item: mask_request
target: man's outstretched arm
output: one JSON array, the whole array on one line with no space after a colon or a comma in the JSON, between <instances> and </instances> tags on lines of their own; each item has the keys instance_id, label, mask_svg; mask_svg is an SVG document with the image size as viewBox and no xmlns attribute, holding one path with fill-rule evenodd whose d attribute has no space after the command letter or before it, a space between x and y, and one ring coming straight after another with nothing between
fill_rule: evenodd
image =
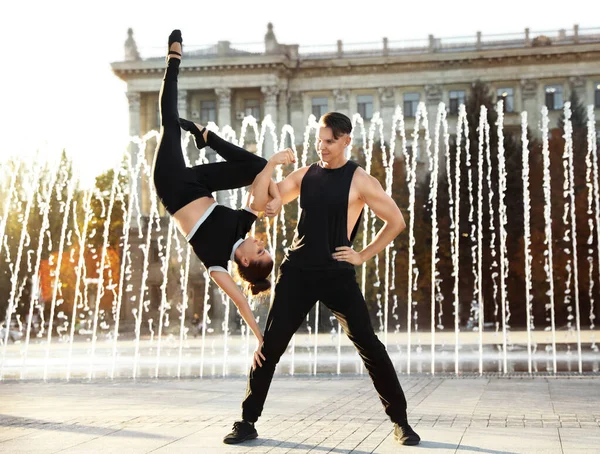
<instances>
[{"instance_id":1,"label":"man's outstretched arm","mask_svg":"<svg viewBox=\"0 0 600 454\"><path fill-rule=\"evenodd\" d=\"M337 247L333 257L337 260L346 261L355 265L360 265L373 257L383 250L406 226L404 219L398 207L394 201L383 189L378 180L359 169L356 177L353 182L357 184L360 199L374 212L377 217L384 221L384 224L375 237L362 251L358 252L349 247L343 246Z\"/></svg>"}]
</instances>

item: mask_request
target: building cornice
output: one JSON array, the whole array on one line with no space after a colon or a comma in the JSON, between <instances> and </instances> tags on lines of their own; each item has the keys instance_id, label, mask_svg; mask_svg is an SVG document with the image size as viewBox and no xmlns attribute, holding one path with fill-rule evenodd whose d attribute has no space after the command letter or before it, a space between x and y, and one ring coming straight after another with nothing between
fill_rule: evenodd
<instances>
[{"instance_id":1,"label":"building cornice","mask_svg":"<svg viewBox=\"0 0 600 454\"><path fill-rule=\"evenodd\" d=\"M440 71L474 69L487 69L498 67L579 63L600 62L600 42L589 44L561 45L542 47L453 52L432 52L408 55L386 56L323 58L308 58L300 56L298 60L291 59L286 55L259 54L241 56L206 58L185 58L181 66L182 73L188 73L192 76L200 74L211 76L220 76L236 73L246 74L277 73L283 78L297 77L304 78L375 74L396 74L429 71ZM112 63L112 69L117 76L126 81L149 77L153 78L164 71L164 59L153 59Z\"/></svg>"},{"instance_id":2,"label":"building cornice","mask_svg":"<svg viewBox=\"0 0 600 454\"><path fill-rule=\"evenodd\" d=\"M222 58L184 58L180 68L181 73L189 72L192 73L214 73L236 71L265 71L282 70L287 71L292 67L296 67L296 61L291 62L287 56L279 55L264 55L241 56ZM123 80L127 80L148 74L163 73L165 69L165 60L160 58L144 60L117 62L112 63L111 66L114 73Z\"/></svg>"}]
</instances>

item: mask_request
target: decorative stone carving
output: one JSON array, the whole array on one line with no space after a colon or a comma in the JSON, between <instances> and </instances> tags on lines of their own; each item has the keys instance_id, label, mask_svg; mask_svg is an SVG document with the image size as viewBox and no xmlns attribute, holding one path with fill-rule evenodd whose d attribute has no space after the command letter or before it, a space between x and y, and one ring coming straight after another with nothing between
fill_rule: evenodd
<instances>
[{"instance_id":1,"label":"decorative stone carving","mask_svg":"<svg viewBox=\"0 0 600 454\"><path fill-rule=\"evenodd\" d=\"M350 90L333 89L335 104L335 109L340 112L345 114L349 114L349 104Z\"/></svg>"},{"instance_id":2,"label":"decorative stone carving","mask_svg":"<svg viewBox=\"0 0 600 454\"><path fill-rule=\"evenodd\" d=\"M279 52L279 45L277 41L276 37L273 31L273 24L269 22L268 25L268 30L264 37L265 43L265 53L270 54L274 54Z\"/></svg>"},{"instance_id":3,"label":"decorative stone carving","mask_svg":"<svg viewBox=\"0 0 600 454\"><path fill-rule=\"evenodd\" d=\"M349 95L350 95L350 91L345 89L334 89L333 92L336 104L341 104L348 103Z\"/></svg>"},{"instance_id":4,"label":"decorative stone carving","mask_svg":"<svg viewBox=\"0 0 600 454\"><path fill-rule=\"evenodd\" d=\"M532 40L532 47L544 47L551 46L552 44L552 39L545 35L539 35Z\"/></svg>"},{"instance_id":5,"label":"decorative stone carving","mask_svg":"<svg viewBox=\"0 0 600 454\"><path fill-rule=\"evenodd\" d=\"M228 56L229 55L231 50L230 41L218 41L217 46L217 56L222 57Z\"/></svg>"},{"instance_id":6,"label":"decorative stone carving","mask_svg":"<svg viewBox=\"0 0 600 454\"><path fill-rule=\"evenodd\" d=\"M264 94L265 106L268 107L277 107L277 95L279 92L279 88L276 86L262 86L260 91Z\"/></svg>"},{"instance_id":7,"label":"decorative stone carving","mask_svg":"<svg viewBox=\"0 0 600 454\"><path fill-rule=\"evenodd\" d=\"M581 98L585 93L586 80L582 78L579 76L571 76L569 79L569 83L572 91L573 91Z\"/></svg>"},{"instance_id":8,"label":"decorative stone carving","mask_svg":"<svg viewBox=\"0 0 600 454\"><path fill-rule=\"evenodd\" d=\"M437 103L441 102L442 98L443 91L441 85L434 85L426 85L425 88L426 99L427 103Z\"/></svg>"},{"instance_id":9,"label":"decorative stone carving","mask_svg":"<svg viewBox=\"0 0 600 454\"><path fill-rule=\"evenodd\" d=\"M524 100L529 99L537 99L537 93L538 81L531 79L522 79L521 84L522 96Z\"/></svg>"},{"instance_id":10,"label":"decorative stone carving","mask_svg":"<svg viewBox=\"0 0 600 454\"><path fill-rule=\"evenodd\" d=\"M231 88L222 87L221 88L217 88L216 87L215 92L218 97L219 103L219 107L229 109L231 106Z\"/></svg>"},{"instance_id":11,"label":"decorative stone carving","mask_svg":"<svg viewBox=\"0 0 600 454\"><path fill-rule=\"evenodd\" d=\"M133 37L133 31L130 27L127 32L128 33L128 37L124 45L125 61L131 61L140 60L141 58L138 51L136 42Z\"/></svg>"},{"instance_id":12,"label":"decorative stone carving","mask_svg":"<svg viewBox=\"0 0 600 454\"><path fill-rule=\"evenodd\" d=\"M349 102L350 90L344 89L334 89L333 94L335 101L335 108L338 110L347 110L349 107Z\"/></svg>"},{"instance_id":13,"label":"decorative stone carving","mask_svg":"<svg viewBox=\"0 0 600 454\"><path fill-rule=\"evenodd\" d=\"M394 101L395 103L394 94L394 87L379 87L378 90L381 106L382 107L394 107Z\"/></svg>"}]
</instances>

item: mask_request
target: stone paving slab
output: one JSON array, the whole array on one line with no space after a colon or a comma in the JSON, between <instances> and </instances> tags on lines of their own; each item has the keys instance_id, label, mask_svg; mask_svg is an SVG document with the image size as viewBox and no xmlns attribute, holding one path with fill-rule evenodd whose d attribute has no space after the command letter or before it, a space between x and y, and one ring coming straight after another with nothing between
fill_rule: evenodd
<instances>
[{"instance_id":1,"label":"stone paving slab","mask_svg":"<svg viewBox=\"0 0 600 454\"><path fill-rule=\"evenodd\" d=\"M600 452L600 377L527 377L523 378L402 376L401 382L409 403L409 420L424 441L417 447L400 446L393 438L393 429L367 376L318 376L275 377L263 415L257 424L259 438L242 445L229 446L222 443L222 439L240 415L240 404L245 392L245 378L159 380L107 380L62 382L16 381L0 381L0 453L243 453L352 453L359 454L374 453L411 452L444 454L448 452L511 453L565 453Z\"/></svg>"}]
</instances>

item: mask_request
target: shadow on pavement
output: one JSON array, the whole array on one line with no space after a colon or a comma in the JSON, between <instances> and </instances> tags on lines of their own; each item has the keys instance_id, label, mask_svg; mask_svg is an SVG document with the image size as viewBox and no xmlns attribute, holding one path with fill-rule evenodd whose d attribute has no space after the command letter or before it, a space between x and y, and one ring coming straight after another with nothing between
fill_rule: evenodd
<instances>
[{"instance_id":1,"label":"shadow on pavement","mask_svg":"<svg viewBox=\"0 0 600 454\"><path fill-rule=\"evenodd\" d=\"M67 423L29 418L25 418L17 416L0 414L0 427L22 427L41 430L60 431L76 433L99 434L106 436L116 436L138 438L165 439L170 439L171 437L144 432L117 428L108 426L104 427L100 426L93 426L78 424L71 422Z\"/></svg>"}]
</instances>

